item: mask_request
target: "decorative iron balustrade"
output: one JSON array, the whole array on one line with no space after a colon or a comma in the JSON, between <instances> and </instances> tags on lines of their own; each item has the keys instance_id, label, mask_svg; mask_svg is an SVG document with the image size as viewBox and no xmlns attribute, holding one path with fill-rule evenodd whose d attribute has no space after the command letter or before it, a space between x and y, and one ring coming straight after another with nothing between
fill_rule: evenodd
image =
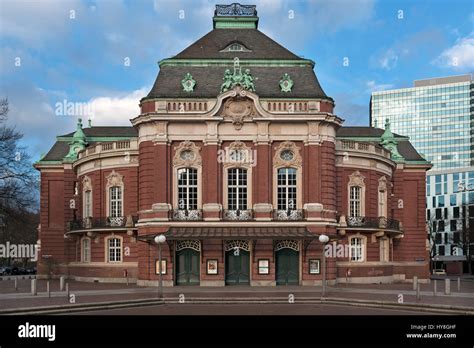
<instances>
[{"instance_id":1,"label":"decorative iron balustrade","mask_svg":"<svg viewBox=\"0 0 474 348\"><path fill-rule=\"evenodd\" d=\"M224 210L223 215L223 219L226 220L236 220L245 221L252 220L253 218L253 210Z\"/></svg>"},{"instance_id":2,"label":"decorative iron balustrade","mask_svg":"<svg viewBox=\"0 0 474 348\"><path fill-rule=\"evenodd\" d=\"M274 210L274 220L285 221L298 221L303 220L304 217L303 210Z\"/></svg>"},{"instance_id":3,"label":"decorative iron balustrade","mask_svg":"<svg viewBox=\"0 0 474 348\"><path fill-rule=\"evenodd\" d=\"M400 223L398 220L381 217L369 217L365 216L353 217L348 216L347 219L347 226L351 227L372 228L378 228L396 230L400 230Z\"/></svg>"},{"instance_id":4,"label":"decorative iron balustrade","mask_svg":"<svg viewBox=\"0 0 474 348\"><path fill-rule=\"evenodd\" d=\"M69 231L90 229L99 228L124 228L133 227L138 220L138 216L130 216L128 217L122 216L118 217L114 217L98 218L90 217L82 219L74 220L69 222Z\"/></svg>"},{"instance_id":5,"label":"decorative iron balustrade","mask_svg":"<svg viewBox=\"0 0 474 348\"><path fill-rule=\"evenodd\" d=\"M202 220L202 211L200 210L191 210L181 209L177 209L172 211L172 220L181 221L198 221Z\"/></svg>"},{"instance_id":6,"label":"decorative iron balustrade","mask_svg":"<svg viewBox=\"0 0 474 348\"><path fill-rule=\"evenodd\" d=\"M257 16L256 5L244 5L237 3L232 3L234 4L226 5L216 5L215 16Z\"/></svg>"}]
</instances>

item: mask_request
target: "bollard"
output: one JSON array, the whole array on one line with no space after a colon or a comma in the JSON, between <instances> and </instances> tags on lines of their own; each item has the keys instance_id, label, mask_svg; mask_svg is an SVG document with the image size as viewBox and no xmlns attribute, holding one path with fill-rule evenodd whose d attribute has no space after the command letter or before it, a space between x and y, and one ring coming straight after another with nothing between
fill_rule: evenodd
<instances>
[{"instance_id":1,"label":"bollard","mask_svg":"<svg viewBox=\"0 0 474 348\"><path fill-rule=\"evenodd\" d=\"M413 279L413 290L416 290L417 288L418 281L418 277L416 276L414 276Z\"/></svg>"},{"instance_id":2,"label":"bollard","mask_svg":"<svg viewBox=\"0 0 474 348\"><path fill-rule=\"evenodd\" d=\"M31 282L31 294L33 295L37 295L37 286L36 279L32 279Z\"/></svg>"},{"instance_id":3,"label":"bollard","mask_svg":"<svg viewBox=\"0 0 474 348\"><path fill-rule=\"evenodd\" d=\"M445 293L446 295L450 295L450 279L445 279Z\"/></svg>"},{"instance_id":4,"label":"bollard","mask_svg":"<svg viewBox=\"0 0 474 348\"><path fill-rule=\"evenodd\" d=\"M416 294L417 300L420 300L420 283L418 283L417 286Z\"/></svg>"},{"instance_id":5,"label":"bollard","mask_svg":"<svg viewBox=\"0 0 474 348\"><path fill-rule=\"evenodd\" d=\"M49 299L51 296L50 287L50 283L48 280L46 285L47 287L47 293Z\"/></svg>"},{"instance_id":6,"label":"bollard","mask_svg":"<svg viewBox=\"0 0 474 348\"><path fill-rule=\"evenodd\" d=\"M433 284L434 284L433 292L434 296L437 296L437 280L434 280Z\"/></svg>"},{"instance_id":7,"label":"bollard","mask_svg":"<svg viewBox=\"0 0 474 348\"><path fill-rule=\"evenodd\" d=\"M61 276L60 279L60 291L64 291L64 287L65 281L64 276Z\"/></svg>"},{"instance_id":8,"label":"bollard","mask_svg":"<svg viewBox=\"0 0 474 348\"><path fill-rule=\"evenodd\" d=\"M14 283L15 291L19 290L18 289L18 282L17 278L14 279Z\"/></svg>"},{"instance_id":9,"label":"bollard","mask_svg":"<svg viewBox=\"0 0 474 348\"><path fill-rule=\"evenodd\" d=\"M457 288L458 292L460 292L461 282L460 277L458 277L457 280Z\"/></svg>"}]
</instances>

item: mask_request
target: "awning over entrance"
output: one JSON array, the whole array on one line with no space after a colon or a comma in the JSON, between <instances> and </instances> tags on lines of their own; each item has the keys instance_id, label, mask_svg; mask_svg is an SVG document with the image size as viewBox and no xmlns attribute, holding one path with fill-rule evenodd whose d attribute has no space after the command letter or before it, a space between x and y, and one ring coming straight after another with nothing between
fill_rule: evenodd
<instances>
[{"instance_id":1,"label":"awning over entrance","mask_svg":"<svg viewBox=\"0 0 474 348\"><path fill-rule=\"evenodd\" d=\"M170 227L168 231L164 234L168 240L205 239L274 239L316 239L319 235L310 232L304 227ZM149 237L153 238L154 236Z\"/></svg>"}]
</instances>

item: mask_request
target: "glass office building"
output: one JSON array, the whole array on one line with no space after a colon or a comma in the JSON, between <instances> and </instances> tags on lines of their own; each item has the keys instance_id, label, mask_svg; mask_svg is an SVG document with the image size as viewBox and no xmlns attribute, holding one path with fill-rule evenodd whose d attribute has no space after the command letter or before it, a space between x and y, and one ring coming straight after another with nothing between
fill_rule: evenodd
<instances>
[{"instance_id":1,"label":"glass office building","mask_svg":"<svg viewBox=\"0 0 474 348\"><path fill-rule=\"evenodd\" d=\"M436 268L443 267L450 273L462 273L461 265L464 260L464 273L473 269L472 256L474 252L474 235L473 231L474 205L474 84L471 74L414 81L414 87L391 90L372 92L370 111L370 122L372 126L382 128L386 119L390 120L392 132L409 137L417 151L433 164L433 168L427 172L427 219L431 236L433 260L437 262Z\"/></svg>"},{"instance_id":2,"label":"glass office building","mask_svg":"<svg viewBox=\"0 0 474 348\"><path fill-rule=\"evenodd\" d=\"M370 112L370 121L372 126L383 128L386 118L390 120L392 130L396 133L410 137L410 141L421 154L434 165L433 169L443 169L469 167L474 165L474 145L473 141L474 107L474 83L470 75L457 76L414 81L414 87L394 90L381 91L372 93Z\"/></svg>"}]
</instances>

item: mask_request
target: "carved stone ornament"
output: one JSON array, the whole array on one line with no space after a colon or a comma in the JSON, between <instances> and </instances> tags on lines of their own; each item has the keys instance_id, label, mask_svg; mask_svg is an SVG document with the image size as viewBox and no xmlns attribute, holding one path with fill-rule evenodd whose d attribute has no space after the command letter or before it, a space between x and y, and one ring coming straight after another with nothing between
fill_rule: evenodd
<instances>
[{"instance_id":1,"label":"carved stone ornament","mask_svg":"<svg viewBox=\"0 0 474 348\"><path fill-rule=\"evenodd\" d=\"M379 182L378 187L378 191L387 191L387 180L385 176L383 176L378 180Z\"/></svg>"},{"instance_id":2,"label":"carved stone ornament","mask_svg":"<svg viewBox=\"0 0 474 348\"><path fill-rule=\"evenodd\" d=\"M254 160L252 157L252 150L244 143L240 141L233 141L226 149L225 154L226 158L222 159L223 167L247 167L251 166Z\"/></svg>"},{"instance_id":3,"label":"carved stone ornament","mask_svg":"<svg viewBox=\"0 0 474 348\"><path fill-rule=\"evenodd\" d=\"M123 186L123 175L122 175L118 173L114 170L105 178L107 179L107 183L106 187L108 188L118 186Z\"/></svg>"},{"instance_id":4,"label":"carved stone ornament","mask_svg":"<svg viewBox=\"0 0 474 348\"><path fill-rule=\"evenodd\" d=\"M200 148L196 146L193 142L189 141L184 141L179 144L175 149L175 154L173 160L173 166L178 167L192 167L201 166L201 162Z\"/></svg>"},{"instance_id":5,"label":"carved stone ornament","mask_svg":"<svg viewBox=\"0 0 474 348\"><path fill-rule=\"evenodd\" d=\"M349 186L358 186L363 187L365 186L364 179L365 181L365 177L358 171L356 171L349 176Z\"/></svg>"},{"instance_id":6,"label":"carved stone ornament","mask_svg":"<svg viewBox=\"0 0 474 348\"><path fill-rule=\"evenodd\" d=\"M90 178L87 175L83 177L82 184L83 191L91 191L92 189L92 182Z\"/></svg>"},{"instance_id":7,"label":"carved stone ornament","mask_svg":"<svg viewBox=\"0 0 474 348\"><path fill-rule=\"evenodd\" d=\"M257 112L255 108L254 103L251 99L245 98L236 97L234 98L230 98L225 101L223 109L223 115L224 119L230 119L237 130L241 129L246 119L251 120L255 116L257 116Z\"/></svg>"},{"instance_id":8,"label":"carved stone ornament","mask_svg":"<svg viewBox=\"0 0 474 348\"><path fill-rule=\"evenodd\" d=\"M273 160L273 167L302 167L302 158L299 152L299 149L294 142L286 141L281 143L277 148Z\"/></svg>"},{"instance_id":9,"label":"carved stone ornament","mask_svg":"<svg viewBox=\"0 0 474 348\"><path fill-rule=\"evenodd\" d=\"M294 84L293 80L291 79L289 74L285 73L282 77L279 82L280 90L285 93L291 92L292 88Z\"/></svg>"},{"instance_id":10,"label":"carved stone ornament","mask_svg":"<svg viewBox=\"0 0 474 348\"><path fill-rule=\"evenodd\" d=\"M194 88L196 84L196 81L195 81L190 73L186 73L186 74L181 82L182 87L185 92L193 92Z\"/></svg>"}]
</instances>

